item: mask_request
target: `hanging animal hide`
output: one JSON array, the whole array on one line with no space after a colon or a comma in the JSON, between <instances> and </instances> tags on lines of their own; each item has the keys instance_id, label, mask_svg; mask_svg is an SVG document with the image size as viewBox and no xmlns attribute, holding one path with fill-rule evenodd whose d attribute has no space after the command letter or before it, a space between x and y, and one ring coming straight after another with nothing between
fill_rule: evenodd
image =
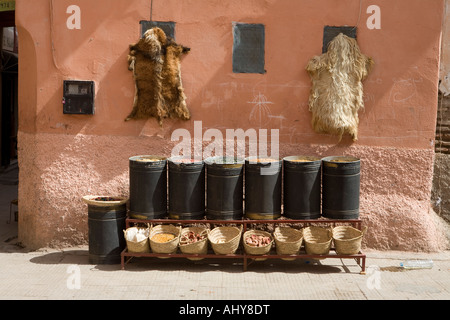
<instances>
[{"instance_id":1,"label":"hanging animal hide","mask_svg":"<svg viewBox=\"0 0 450 320\"><path fill-rule=\"evenodd\" d=\"M190 113L186 104L186 98L182 84L181 78L180 61L182 55L190 51L190 49L177 44L170 38L168 38L165 52L165 56L161 76L162 74L162 95L165 108L167 111L170 118L179 118L185 120L190 120Z\"/></svg>"},{"instance_id":2,"label":"hanging animal hide","mask_svg":"<svg viewBox=\"0 0 450 320\"><path fill-rule=\"evenodd\" d=\"M327 52L319 56L316 56L309 61L306 68L312 82L312 86L309 98L309 109L312 113L312 125L314 130L318 133L325 133L338 135L340 141L344 133L350 134L355 142L358 136L358 111L364 107L363 96L363 87L362 82L368 75L374 63L371 58L361 53L356 40L341 33L329 43Z\"/></svg>"},{"instance_id":3,"label":"hanging animal hide","mask_svg":"<svg viewBox=\"0 0 450 320\"><path fill-rule=\"evenodd\" d=\"M163 30L157 27L148 30L144 33L144 37L135 44L130 45L130 51L128 58L129 70L133 72L133 77L135 81L135 94L132 111L125 120L126 121L133 119L145 119L151 117L155 117L162 126L162 119L168 117L186 120L190 119L190 113L186 105L186 99L181 81L180 66L181 55L187 53L190 49L177 44L174 40L166 36Z\"/></svg>"}]
</instances>

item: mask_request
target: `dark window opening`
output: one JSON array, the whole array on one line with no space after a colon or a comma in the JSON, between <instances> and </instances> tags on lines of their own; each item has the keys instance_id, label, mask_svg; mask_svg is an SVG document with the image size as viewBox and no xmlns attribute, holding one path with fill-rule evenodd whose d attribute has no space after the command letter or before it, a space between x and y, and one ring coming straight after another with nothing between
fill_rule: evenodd
<instances>
[{"instance_id":1,"label":"dark window opening","mask_svg":"<svg viewBox=\"0 0 450 320\"><path fill-rule=\"evenodd\" d=\"M167 37L168 36L175 40L175 22L152 21L147 21L144 20L140 21L141 29L141 37L143 37L144 33L149 29L153 28L154 27L158 27L162 29L165 33Z\"/></svg>"},{"instance_id":2,"label":"dark window opening","mask_svg":"<svg viewBox=\"0 0 450 320\"><path fill-rule=\"evenodd\" d=\"M329 42L333 40L333 38L339 34L340 33L342 33L347 36L356 39L356 33L357 29L356 27L348 26L326 26L324 27L323 40L323 44L322 53L328 52L327 51Z\"/></svg>"},{"instance_id":3,"label":"dark window opening","mask_svg":"<svg viewBox=\"0 0 450 320\"><path fill-rule=\"evenodd\" d=\"M235 23L233 26L233 50L232 55L233 73L265 73L265 53L264 49L265 43L265 27L261 24L255 24Z\"/></svg>"}]
</instances>

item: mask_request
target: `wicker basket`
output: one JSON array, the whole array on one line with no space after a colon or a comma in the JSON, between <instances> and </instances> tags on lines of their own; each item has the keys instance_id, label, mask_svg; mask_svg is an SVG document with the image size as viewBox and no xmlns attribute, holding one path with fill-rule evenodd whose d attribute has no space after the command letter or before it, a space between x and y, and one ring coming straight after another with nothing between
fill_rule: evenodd
<instances>
[{"instance_id":1,"label":"wicker basket","mask_svg":"<svg viewBox=\"0 0 450 320\"><path fill-rule=\"evenodd\" d=\"M208 237L214 252L219 255L222 254L234 254L239 246L242 230L242 224L240 228L228 226L215 227L214 229L209 232Z\"/></svg>"},{"instance_id":2,"label":"wicker basket","mask_svg":"<svg viewBox=\"0 0 450 320\"><path fill-rule=\"evenodd\" d=\"M352 254L356 254L360 252L362 239L368 227L365 227L361 230L359 230L350 226L338 226L333 228L333 238L337 254L346 254L350 255Z\"/></svg>"},{"instance_id":3,"label":"wicker basket","mask_svg":"<svg viewBox=\"0 0 450 320\"><path fill-rule=\"evenodd\" d=\"M176 227L172 225L158 225L153 227L151 227L149 237L151 250L155 253L176 253L179 242L181 227ZM152 240L153 236L157 235L162 233L166 233L173 234L175 238L169 241L161 243Z\"/></svg>"},{"instance_id":4,"label":"wicker basket","mask_svg":"<svg viewBox=\"0 0 450 320\"><path fill-rule=\"evenodd\" d=\"M126 241L127 247L128 252L133 253L146 253L150 252L149 240L148 235L149 237L149 228L130 227L124 230L124 236ZM143 236L136 236L140 234ZM140 241L139 238L143 238Z\"/></svg>"},{"instance_id":5,"label":"wicker basket","mask_svg":"<svg viewBox=\"0 0 450 320\"><path fill-rule=\"evenodd\" d=\"M186 227L181 230L180 238L179 247L182 253L191 254L207 254L208 248L208 237L209 229L205 227L200 227L192 226L190 227ZM205 238L199 241L192 243L187 243L183 242L183 236L187 234L192 231L197 234L203 235L204 233ZM188 257L188 259L193 261L205 259L203 258L194 258Z\"/></svg>"},{"instance_id":6,"label":"wicker basket","mask_svg":"<svg viewBox=\"0 0 450 320\"><path fill-rule=\"evenodd\" d=\"M328 254L331 247L332 237L332 228L326 228L315 226L310 226L303 229L303 234L305 245L305 249L307 254L311 254L324 255Z\"/></svg>"},{"instance_id":7,"label":"wicker basket","mask_svg":"<svg viewBox=\"0 0 450 320\"><path fill-rule=\"evenodd\" d=\"M298 254L299 250L300 250L303 239L303 231L290 227L284 227L276 226L274 233L275 244L277 254L282 255L293 255ZM281 258L286 261L295 260L295 258Z\"/></svg>"},{"instance_id":8,"label":"wicker basket","mask_svg":"<svg viewBox=\"0 0 450 320\"><path fill-rule=\"evenodd\" d=\"M259 230L249 230L244 233L243 238L243 245L246 253L250 255L262 255L267 254L269 253L273 243L273 238L271 234L265 231ZM270 238L270 243L260 247L249 245L246 241L247 238L252 236L253 235L258 235L265 236ZM259 261L263 261L267 259L268 258L256 258L255 260Z\"/></svg>"}]
</instances>

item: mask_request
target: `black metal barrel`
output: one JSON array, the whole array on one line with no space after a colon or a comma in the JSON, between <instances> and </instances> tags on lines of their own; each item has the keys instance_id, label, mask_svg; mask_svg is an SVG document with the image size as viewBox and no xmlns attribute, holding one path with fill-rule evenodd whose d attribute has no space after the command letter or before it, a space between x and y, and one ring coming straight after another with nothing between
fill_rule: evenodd
<instances>
[{"instance_id":1,"label":"black metal barrel","mask_svg":"<svg viewBox=\"0 0 450 320\"><path fill-rule=\"evenodd\" d=\"M126 203L118 205L100 206L88 204L88 221L89 253L89 264L119 264L121 261L121 253L126 246L123 230L125 230L126 226L125 221L127 212Z\"/></svg>"},{"instance_id":2,"label":"black metal barrel","mask_svg":"<svg viewBox=\"0 0 450 320\"><path fill-rule=\"evenodd\" d=\"M206 182L206 218L212 220L238 220L243 218L243 184L244 160L228 157L212 157L205 160L207 181Z\"/></svg>"},{"instance_id":3,"label":"black metal barrel","mask_svg":"<svg viewBox=\"0 0 450 320\"><path fill-rule=\"evenodd\" d=\"M270 220L279 218L281 215L281 193L282 171L282 161L275 159L259 159L255 157L245 159L245 216L250 219L257 219Z\"/></svg>"},{"instance_id":4,"label":"black metal barrel","mask_svg":"<svg viewBox=\"0 0 450 320\"><path fill-rule=\"evenodd\" d=\"M167 217L167 161L164 157L149 155L134 156L129 158L129 182L130 206L129 214L130 218L141 219L159 219Z\"/></svg>"},{"instance_id":5,"label":"black metal barrel","mask_svg":"<svg viewBox=\"0 0 450 320\"><path fill-rule=\"evenodd\" d=\"M205 215L205 175L204 162L201 160L197 161L193 159L185 159L177 157L168 158L169 186L169 203L168 214L170 219L191 220L203 219Z\"/></svg>"},{"instance_id":6,"label":"black metal barrel","mask_svg":"<svg viewBox=\"0 0 450 320\"><path fill-rule=\"evenodd\" d=\"M321 193L321 158L310 156L290 156L283 158L283 202L284 216L291 219L316 219L320 217Z\"/></svg>"},{"instance_id":7,"label":"black metal barrel","mask_svg":"<svg viewBox=\"0 0 450 320\"><path fill-rule=\"evenodd\" d=\"M360 160L354 157L337 156L327 157L322 159L322 216L332 219L359 219L360 182Z\"/></svg>"}]
</instances>

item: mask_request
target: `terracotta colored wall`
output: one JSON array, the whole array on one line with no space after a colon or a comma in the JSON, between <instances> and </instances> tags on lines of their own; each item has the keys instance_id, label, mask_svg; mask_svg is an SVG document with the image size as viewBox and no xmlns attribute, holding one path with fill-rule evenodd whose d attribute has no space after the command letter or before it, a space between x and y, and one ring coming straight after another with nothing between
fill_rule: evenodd
<instances>
[{"instance_id":1,"label":"terracotta colored wall","mask_svg":"<svg viewBox=\"0 0 450 320\"><path fill-rule=\"evenodd\" d=\"M19 111L20 219L19 236L22 242L31 247L85 243L87 235L87 209L80 199L84 194L128 194L128 157L139 154L169 154L175 143L170 141L172 132L179 127L193 131L193 121L202 121L203 132L209 128L225 129L272 128L280 130L280 156L300 154L334 155L349 154L362 158L361 215L369 227L366 243L372 247L386 249L437 250L442 247L442 233L429 204L433 167L440 42L443 1L399 0L361 1L347 0L336 1L246 0L153 0L153 21L176 21L176 41L191 48L191 52L182 60L182 78L192 116L191 121L165 120L162 129L154 119L123 122L131 109L134 93L134 84L126 60L129 44L137 41L140 34L139 20L150 20L150 0L36 0L16 2L16 21L19 32ZM376 64L365 83L365 109L360 112L359 140L353 144L348 136L339 143L336 137L313 133L307 101L311 84L304 67L310 58L321 53L324 25L354 25L358 22L357 38L362 52L372 57ZM236 74L232 72L232 22L261 23L265 25L265 74ZM62 111L62 84L65 79L95 80L96 89L96 112L94 116L64 115ZM67 7L74 4L81 8L81 30L70 30L66 27ZM372 15L365 10L372 4L378 5L381 11L381 29L369 30L365 22ZM259 96L269 103L258 105L254 103Z\"/></svg>"}]
</instances>

